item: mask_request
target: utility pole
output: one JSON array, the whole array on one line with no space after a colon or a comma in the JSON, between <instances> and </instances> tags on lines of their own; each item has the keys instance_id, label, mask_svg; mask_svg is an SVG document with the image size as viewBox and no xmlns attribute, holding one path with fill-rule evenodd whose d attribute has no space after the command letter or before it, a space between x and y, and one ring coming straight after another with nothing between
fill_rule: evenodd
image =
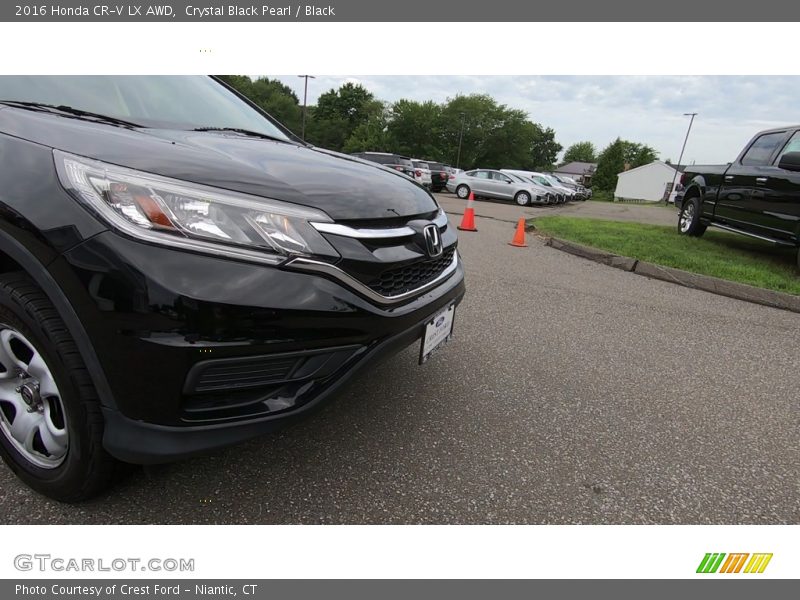
<instances>
[{"instance_id":1,"label":"utility pole","mask_svg":"<svg viewBox=\"0 0 800 600\"><path fill-rule=\"evenodd\" d=\"M306 113L307 111L307 101L308 79L315 79L315 76L309 75L298 75L298 77L305 79L304 86L303 109L302 112L302 124L301 137L304 142L305 140Z\"/></svg>"},{"instance_id":2,"label":"utility pole","mask_svg":"<svg viewBox=\"0 0 800 600\"><path fill-rule=\"evenodd\" d=\"M684 116L690 116L690 121L683 144L678 161L677 166L681 165L685 149L692 126L694 118L699 114L695 112L693 113L684 113L683 117ZM678 174L677 168L673 178L672 185L670 191L665 199L665 203L668 204L669 202L669 197L675 190L675 181Z\"/></svg>"},{"instance_id":3,"label":"utility pole","mask_svg":"<svg viewBox=\"0 0 800 600\"><path fill-rule=\"evenodd\" d=\"M464 112L460 112L461 120L461 126L459 139L457 159L456 164L456 169L460 168L460 158L462 146L463 137L465 125L466 115Z\"/></svg>"}]
</instances>

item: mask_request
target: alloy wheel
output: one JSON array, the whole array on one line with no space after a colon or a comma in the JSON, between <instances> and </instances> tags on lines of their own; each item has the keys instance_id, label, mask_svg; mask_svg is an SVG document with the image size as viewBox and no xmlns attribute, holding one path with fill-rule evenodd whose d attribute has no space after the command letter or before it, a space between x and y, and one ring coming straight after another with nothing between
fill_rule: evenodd
<instances>
[{"instance_id":1,"label":"alloy wheel","mask_svg":"<svg viewBox=\"0 0 800 600\"><path fill-rule=\"evenodd\" d=\"M52 373L42 355L24 335L9 325L0 324L0 431L21 455L32 464L43 469L52 469L58 467L66 457L69 444L65 413L61 396Z\"/></svg>"},{"instance_id":2,"label":"alloy wheel","mask_svg":"<svg viewBox=\"0 0 800 600\"><path fill-rule=\"evenodd\" d=\"M694 220L695 216L695 208L693 203L688 203L681 212L680 219L680 231L683 233L687 233L691 226Z\"/></svg>"}]
</instances>

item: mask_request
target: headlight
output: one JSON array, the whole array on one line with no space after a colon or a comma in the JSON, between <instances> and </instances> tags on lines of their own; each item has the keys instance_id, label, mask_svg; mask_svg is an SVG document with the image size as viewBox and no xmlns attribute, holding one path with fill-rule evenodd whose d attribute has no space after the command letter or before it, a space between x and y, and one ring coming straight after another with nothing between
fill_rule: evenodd
<instances>
[{"instance_id":1,"label":"headlight","mask_svg":"<svg viewBox=\"0 0 800 600\"><path fill-rule=\"evenodd\" d=\"M56 166L62 185L97 214L112 225L130 235L148 242L273 264L281 263L290 255L305 255L340 256L308 222L333 222L323 211L278 201L236 193L158 176L55 151Z\"/></svg>"}]
</instances>

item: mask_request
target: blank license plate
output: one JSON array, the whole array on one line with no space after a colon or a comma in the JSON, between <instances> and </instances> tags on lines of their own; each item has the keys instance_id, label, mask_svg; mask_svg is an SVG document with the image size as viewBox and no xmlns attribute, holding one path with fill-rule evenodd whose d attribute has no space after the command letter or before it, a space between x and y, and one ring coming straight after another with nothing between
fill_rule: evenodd
<instances>
[{"instance_id":1,"label":"blank license plate","mask_svg":"<svg viewBox=\"0 0 800 600\"><path fill-rule=\"evenodd\" d=\"M436 314L426 325L422 339L421 344L419 364L425 363L435 350L442 346L452 337L452 333L455 309L455 305L450 306Z\"/></svg>"}]
</instances>

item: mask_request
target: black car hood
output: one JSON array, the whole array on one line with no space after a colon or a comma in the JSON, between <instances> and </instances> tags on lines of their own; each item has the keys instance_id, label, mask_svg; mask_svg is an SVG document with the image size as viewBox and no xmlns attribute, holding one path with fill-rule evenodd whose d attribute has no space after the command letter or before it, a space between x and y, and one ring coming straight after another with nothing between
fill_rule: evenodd
<instances>
[{"instance_id":1,"label":"black car hood","mask_svg":"<svg viewBox=\"0 0 800 600\"><path fill-rule=\"evenodd\" d=\"M159 129L130 129L19 109L0 107L0 132L82 156L164 176L321 209L336 220L376 219L425 214L437 209L435 202L426 190L402 175L379 165L324 150L226 132L199 132Z\"/></svg>"}]
</instances>

